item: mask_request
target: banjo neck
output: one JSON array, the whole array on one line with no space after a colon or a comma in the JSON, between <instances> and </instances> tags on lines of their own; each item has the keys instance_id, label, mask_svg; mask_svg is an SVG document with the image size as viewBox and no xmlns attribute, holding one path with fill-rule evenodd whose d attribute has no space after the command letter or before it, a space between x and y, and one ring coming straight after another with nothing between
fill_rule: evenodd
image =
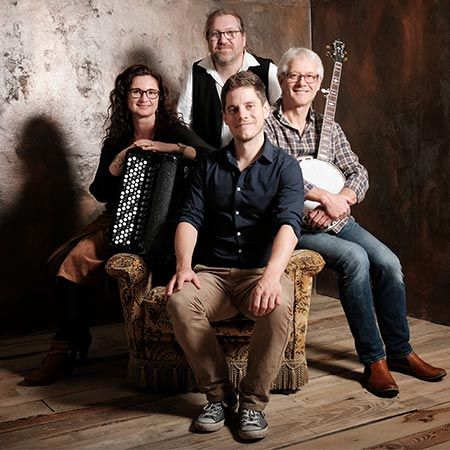
<instances>
[{"instance_id":1,"label":"banjo neck","mask_svg":"<svg viewBox=\"0 0 450 450\"><path fill-rule=\"evenodd\" d=\"M317 159L322 160L327 160L330 152L331 144L332 128L335 116L339 89L341 77L343 56L339 54L344 51L339 46L339 51L333 55L335 59L334 67L330 87L327 93L326 101L319 145L317 156ZM336 45L343 46L342 42L337 40L333 43L336 49Z\"/></svg>"}]
</instances>

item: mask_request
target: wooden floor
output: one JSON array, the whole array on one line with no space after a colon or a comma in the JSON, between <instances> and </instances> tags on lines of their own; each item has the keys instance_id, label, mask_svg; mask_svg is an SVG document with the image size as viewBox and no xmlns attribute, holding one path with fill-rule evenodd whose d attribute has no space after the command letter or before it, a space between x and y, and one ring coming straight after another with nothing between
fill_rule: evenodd
<instances>
[{"instance_id":1,"label":"wooden floor","mask_svg":"<svg viewBox=\"0 0 450 450\"><path fill-rule=\"evenodd\" d=\"M190 430L191 422L204 402L204 396L196 393L173 395L143 393L126 385L127 348L121 324L95 327L91 364L78 368L74 377L45 387L25 387L17 384L27 372L36 366L47 349L49 335L38 335L0 340L0 449L120 449L149 448L166 449L251 447L256 448L343 449L450 449L450 376L438 383L427 383L399 374L395 374L401 393L396 399L379 399L361 387L361 367L356 358L351 337L339 301L321 296L314 296L308 334L309 384L299 393L288 395L274 394L267 409L270 433L264 441L248 444L239 443L235 434L236 418L223 429L213 434L197 434ZM450 327L410 318L411 330L416 351L423 357L450 371Z\"/></svg>"}]
</instances>

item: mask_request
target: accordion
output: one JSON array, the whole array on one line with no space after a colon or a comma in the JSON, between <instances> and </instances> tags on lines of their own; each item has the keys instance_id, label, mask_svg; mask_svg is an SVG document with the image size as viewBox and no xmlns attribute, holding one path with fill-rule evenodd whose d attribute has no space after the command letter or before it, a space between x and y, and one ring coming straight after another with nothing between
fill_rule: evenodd
<instances>
[{"instance_id":1,"label":"accordion","mask_svg":"<svg viewBox=\"0 0 450 450\"><path fill-rule=\"evenodd\" d=\"M178 209L184 201L193 164L178 156L148 151L137 148L128 151L124 164L124 168L116 208L116 213L110 228L109 244L112 252L125 252L141 255L151 266L174 263L174 248L173 243L176 224L174 220Z\"/></svg>"}]
</instances>

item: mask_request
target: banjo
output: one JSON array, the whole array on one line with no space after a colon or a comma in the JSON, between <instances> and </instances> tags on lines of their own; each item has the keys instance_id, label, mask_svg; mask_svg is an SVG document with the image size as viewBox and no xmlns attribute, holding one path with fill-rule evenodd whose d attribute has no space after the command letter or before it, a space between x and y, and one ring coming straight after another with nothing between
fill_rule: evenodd
<instances>
[{"instance_id":1,"label":"banjo","mask_svg":"<svg viewBox=\"0 0 450 450\"><path fill-rule=\"evenodd\" d=\"M332 52L326 52L335 60L330 89L322 91L327 94L322 127L317 157L309 156L302 157L299 162L302 171L303 177L306 181L316 186L335 194L339 193L344 186L345 178L341 171L333 164L327 161L327 157L330 151L333 121L335 116L337 100L342 68L342 62L346 59L345 44L339 40L335 40L332 45ZM309 200L305 200L304 205L304 218L311 211L320 206L319 202ZM321 229L311 228L303 223L302 228L308 231L315 231L320 232L329 231L339 224L341 220L335 220L326 228ZM326 47L331 50L331 46Z\"/></svg>"}]
</instances>

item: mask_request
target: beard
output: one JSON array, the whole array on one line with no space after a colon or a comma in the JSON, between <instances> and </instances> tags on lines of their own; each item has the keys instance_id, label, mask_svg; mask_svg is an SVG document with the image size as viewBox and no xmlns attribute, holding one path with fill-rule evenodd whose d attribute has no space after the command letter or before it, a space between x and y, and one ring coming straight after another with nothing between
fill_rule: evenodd
<instances>
[{"instance_id":1,"label":"beard","mask_svg":"<svg viewBox=\"0 0 450 450\"><path fill-rule=\"evenodd\" d=\"M217 50L215 52L211 53L211 56L214 62L220 66L225 66L229 64L234 62L240 58L242 54L241 52L238 53L234 48L230 48L231 51L224 54Z\"/></svg>"}]
</instances>

